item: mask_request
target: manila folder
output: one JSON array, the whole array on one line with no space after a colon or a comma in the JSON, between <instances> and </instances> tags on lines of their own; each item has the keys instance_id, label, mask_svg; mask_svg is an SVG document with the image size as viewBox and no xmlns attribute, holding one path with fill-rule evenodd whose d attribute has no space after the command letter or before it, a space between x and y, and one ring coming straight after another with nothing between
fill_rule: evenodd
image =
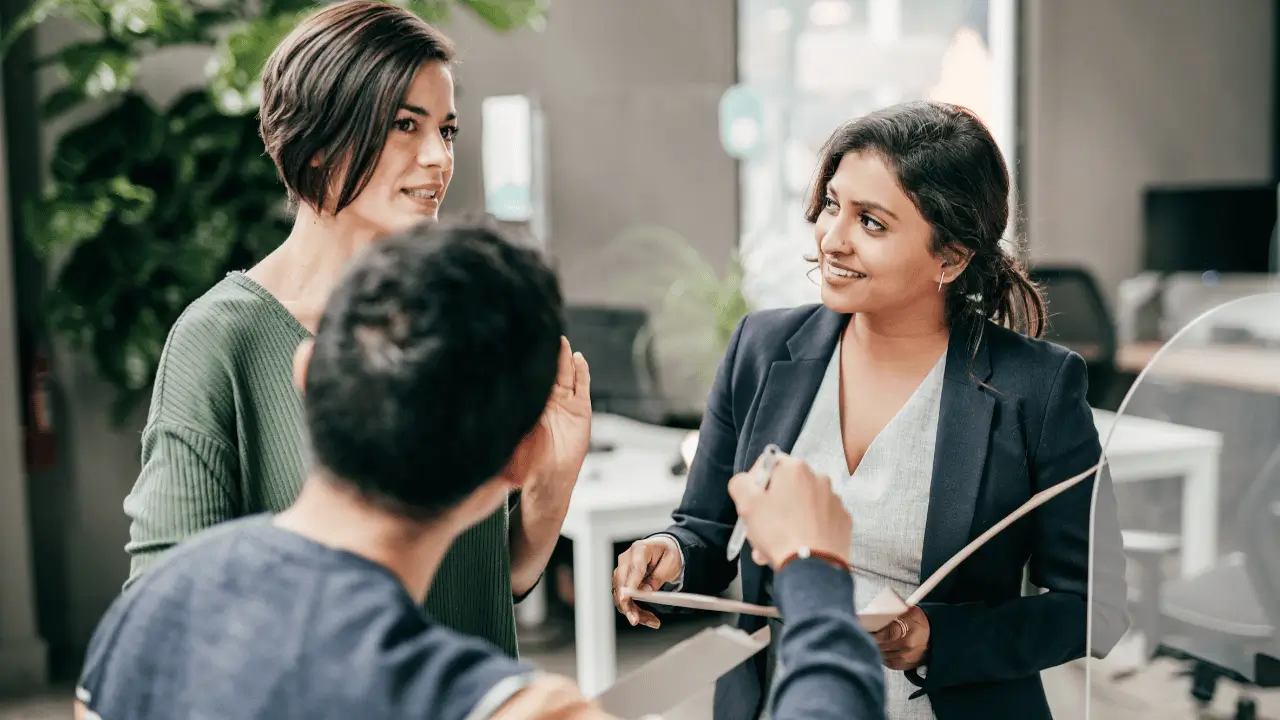
<instances>
[{"instance_id":1,"label":"manila folder","mask_svg":"<svg viewBox=\"0 0 1280 720\"><path fill-rule=\"evenodd\" d=\"M706 629L678 644L619 680L596 698L604 710L623 720L638 720L648 715L664 713L678 706L687 698L716 681L719 677L751 657L769 644L770 634L768 625L751 635L726 625Z\"/></svg>"}]
</instances>

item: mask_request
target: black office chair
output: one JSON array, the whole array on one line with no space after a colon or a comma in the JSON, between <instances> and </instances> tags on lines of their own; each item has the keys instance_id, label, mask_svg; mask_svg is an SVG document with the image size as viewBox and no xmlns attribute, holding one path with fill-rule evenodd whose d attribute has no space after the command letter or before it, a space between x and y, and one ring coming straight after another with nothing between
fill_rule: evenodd
<instances>
[{"instance_id":1,"label":"black office chair","mask_svg":"<svg viewBox=\"0 0 1280 720\"><path fill-rule=\"evenodd\" d=\"M1166 583L1161 594L1161 635L1155 654L1189 662L1193 699L1203 707L1211 702L1219 679L1228 678L1247 689L1280 687L1280 448L1277 448L1247 493L1241 511L1244 553L1227 558L1198 576ZM1255 720L1257 711L1253 699L1243 692L1237 704L1236 720Z\"/></svg>"},{"instance_id":2,"label":"black office chair","mask_svg":"<svg viewBox=\"0 0 1280 720\"><path fill-rule=\"evenodd\" d=\"M1048 306L1049 321L1046 333L1046 339L1075 351L1086 361L1089 378L1088 402L1093 407L1111 409L1111 390L1117 373L1116 360L1117 344L1114 322L1095 279L1088 271L1080 267L1064 266L1035 266L1029 273L1031 280L1041 286Z\"/></svg>"}]
</instances>

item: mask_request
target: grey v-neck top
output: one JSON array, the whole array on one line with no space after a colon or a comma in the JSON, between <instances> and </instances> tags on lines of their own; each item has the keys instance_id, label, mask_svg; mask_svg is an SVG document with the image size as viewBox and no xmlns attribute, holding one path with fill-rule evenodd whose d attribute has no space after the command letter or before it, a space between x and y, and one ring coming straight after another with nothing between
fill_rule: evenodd
<instances>
[{"instance_id":1,"label":"grey v-neck top","mask_svg":"<svg viewBox=\"0 0 1280 720\"><path fill-rule=\"evenodd\" d=\"M818 473L828 475L853 520L853 539L850 557L855 570L855 606L861 609L887 586L905 598L918 589L946 359L945 352L898 413L873 440L852 476L848 473L840 421L840 349L836 348L790 456L806 461ZM902 672L885 669L887 720L936 720L927 696L908 699L917 689Z\"/></svg>"}]
</instances>

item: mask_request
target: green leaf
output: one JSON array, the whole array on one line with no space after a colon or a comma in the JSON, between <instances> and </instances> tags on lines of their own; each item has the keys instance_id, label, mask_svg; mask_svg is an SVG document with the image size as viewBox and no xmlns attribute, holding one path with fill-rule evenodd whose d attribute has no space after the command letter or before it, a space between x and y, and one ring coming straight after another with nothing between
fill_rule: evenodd
<instances>
[{"instance_id":1,"label":"green leaf","mask_svg":"<svg viewBox=\"0 0 1280 720\"><path fill-rule=\"evenodd\" d=\"M27 238L33 250L39 257L48 260L60 252L73 250L99 233L111 211L110 199L100 196L76 197L54 192L33 203L24 217L24 222Z\"/></svg>"},{"instance_id":2,"label":"green leaf","mask_svg":"<svg viewBox=\"0 0 1280 720\"><path fill-rule=\"evenodd\" d=\"M18 17L0 40L0 57L4 57L15 42L28 31L52 17L64 17L78 20L99 30L105 30L107 17L95 0L37 0L27 11Z\"/></svg>"},{"instance_id":3,"label":"green leaf","mask_svg":"<svg viewBox=\"0 0 1280 720\"><path fill-rule=\"evenodd\" d=\"M47 294L49 316L53 322L78 339L93 342L101 332L110 331L114 325L113 306L121 293L126 291L135 282L127 268L113 261L114 250L108 242L86 242L74 252L58 267L51 292Z\"/></svg>"},{"instance_id":4,"label":"green leaf","mask_svg":"<svg viewBox=\"0 0 1280 720\"><path fill-rule=\"evenodd\" d=\"M268 17L279 15L295 15L301 13L307 13L317 10L322 4L317 0L265 0L261 16Z\"/></svg>"},{"instance_id":5,"label":"green leaf","mask_svg":"<svg viewBox=\"0 0 1280 720\"><path fill-rule=\"evenodd\" d=\"M100 236L108 222L113 218L125 226L142 224L149 218L155 207L156 195L154 189L136 185L121 175L103 182L82 186L56 186L33 204L23 216L28 241L38 256L49 260L62 253L70 253Z\"/></svg>"},{"instance_id":6,"label":"green leaf","mask_svg":"<svg viewBox=\"0 0 1280 720\"><path fill-rule=\"evenodd\" d=\"M406 7L427 22L433 24L443 24L448 23L452 16L452 11L455 0L403 0L395 3Z\"/></svg>"},{"instance_id":7,"label":"green leaf","mask_svg":"<svg viewBox=\"0 0 1280 720\"><path fill-rule=\"evenodd\" d=\"M114 110L114 118L129 150L128 155L131 161L146 161L155 157L161 152L165 139L164 135L165 127L161 116L148 98L140 93L128 93L121 100Z\"/></svg>"},{"instance_id":8,"label":"green leaf","mask_svg":"<svg viewBox=\"0 0 1280 720\"><path fill-rule=\"evenodd\" d=\"M126 91L131 88L137 71L137 58L127 50L100 42L83 42L66 46L54 55L53 64L71 92L78 93L84 100L91 100Z\"/></svg>"},{"instance_id":9,"label":"green leaf","mask_svg":"<svg viewBox=\"0 0 1280 720\"><path fill-rule=\"evenodd\" d=\"M475 13L491 27L499 31L509 31L526 28L541 32L545 27L550 4L550 0L457 0Z\"/></svg>"},{"instance_id":10,"label":"green leaf","mask_svg":"<svg viewBox=\"0 0 1280 720\"><path fill-rule=\"evenodd\" d=\"M126 225L138 225L144 223L150 216L154 209L156 201L156 191L152 188L134 184L124 177L115 177L107 183L107 188L113 200L113 209L120 221Z\"/></svg>"},{"instance_id":11,"label":"green leaf","mask_svg":"<svg viewBox=\"0 0 1280 720\"><path fill-rule=\"evenodd\" d=\"M232 31L218 43L209 66L209 90L218 109L227 115L244 115L252 113L260 103L260 76L268 58L275 48L303 17L303 13L290 13L244 23Z\"/></svg>"},{"instance_id":12,"label":"green leaf","mask_svg":"<svg viewBox=\"0 0 1280 720\"><path fill-rule=\"evenodd\" d=\"M86 97L81 88L73 86L65 86L56 90L41 102L40 111L41 117L48 122L63 115L86 101Z\"/></svg>"},{"instance_id":13,"label":"green leaf","mask_svg":"<svg viewBox=\"0 0 1280 720\"><path fill-rule=\"evenodd\" d=\"M238 18L237 14L225 9L203 9L195 11L193 19L194 24L205 31L212 30L220 27L232 22Z\"/></svg>"},{"instance_id":14,"label":"green leaf","mask_svg":"<svg viewBox=\"0 0 1280 720\"><path fill-rule=\"evenodd\" d=\"M110 3L109 16L109 33L116 38L153 38L161 44L194 40L200 35L195 22L195 15L189 3L170 0L114 0Z\"/></svg>"},{"instance_id":15,"label":"green leaf","mask_svg":"<svg viewBox=\"0 0 1280 720\"><path fill-rule=\"evenodd\" d=\"M162 151L166 141L164 124L149 101L139 93L125 93L117 103L97 117L63 134L55 148L51 164L51 174L55 182L76 186L83 186L106 180L117 175L129 173L139 163L152 162Z\"/></svg>"}]
</instances>

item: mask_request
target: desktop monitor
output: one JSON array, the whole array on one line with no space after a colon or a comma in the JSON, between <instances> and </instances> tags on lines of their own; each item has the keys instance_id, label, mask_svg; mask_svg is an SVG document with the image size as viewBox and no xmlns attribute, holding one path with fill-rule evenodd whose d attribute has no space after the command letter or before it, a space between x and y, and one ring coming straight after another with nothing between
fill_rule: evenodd
<instances>
[{"instance_id":1,"label":"desktop monitor","mask_svg":"<svg viewBox=\"0 0 1280 720\"><path fill-rule=\"evenodd\" d=\"M1147 189L1144 199L1145 253L1145 270L1163 273L1187 272L1246 273L1267 273L1275 270L1273 239L1277 217L1277 187L1273 185L1243 186L1156 187Z\"/></svg>"},{"instance_id":2,"label":"desktop monitor","mask_svg":"<svg viewBox=\"0 0 1280 720\"><path fill-rule=\"evenodd\" d=\"M590 364L592 404L596 411L616 414L647 422L658 423L664 419L665 404L657 389L657 372L651 346L643 348L645 352L637 352L637 338L641 339L649 320L648 312L639 308L571 305L565 308L566 334L575 351L582 352Z\"/></svg>"}]
</instances>

